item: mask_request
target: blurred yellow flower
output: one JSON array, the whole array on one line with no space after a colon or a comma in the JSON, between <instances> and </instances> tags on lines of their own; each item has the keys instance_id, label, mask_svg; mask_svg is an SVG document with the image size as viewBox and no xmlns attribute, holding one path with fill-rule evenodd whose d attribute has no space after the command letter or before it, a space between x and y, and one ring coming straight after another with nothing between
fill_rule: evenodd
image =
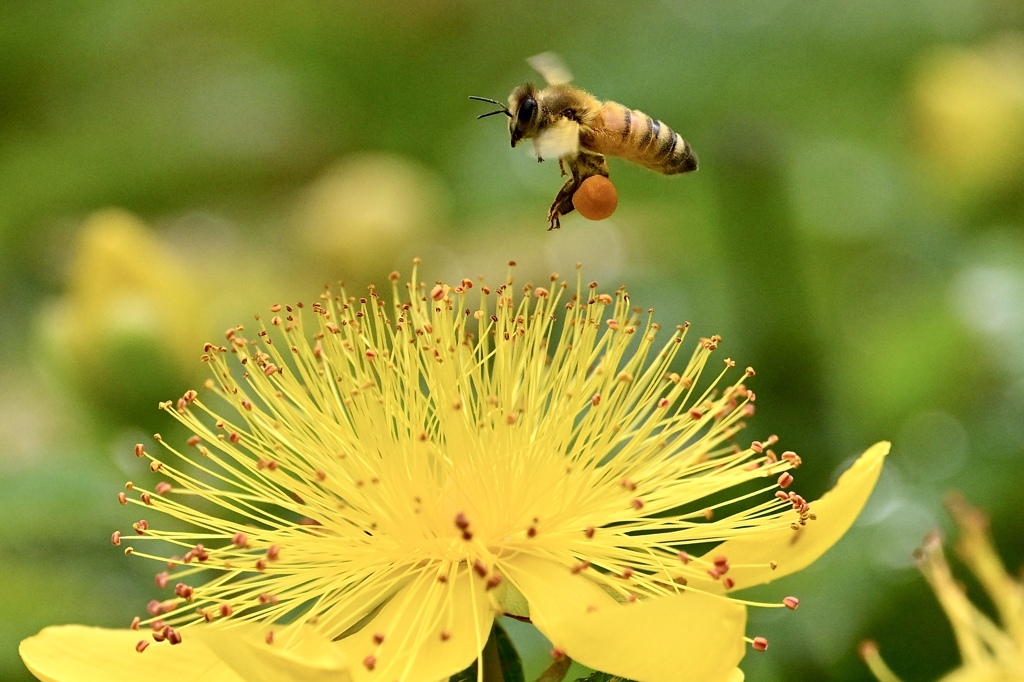
<instances>
[{"instance_id":1,"label":"blurred yellow flower","mask_svg":"<svg viewBox=\"0 0 1024 682\"><path fill-rule=\"evenodd\" d=\"M650 314L633 307L624 289L602 294L597 283L569 285L555 276L544 287L525 285L518 296L510 279L493 289L467 279L455 286L417 284L416 269L403 294L397 273L392 276L392 308L372 288L362 298L326 291L313 306L274 306L251 341L240 327L229 330L225 346L207 345L205 357L214 370L203 397L193 390L163 407L194 433L184 450L158 439L170 455L166 461L137 446L160 480L151 485L129 484L120 499L141 511L129 553L166 564L156 583L169 592L134 623L152 634L68 626L49 628L22 643L21 654L31 670L45 680L91 680L140 671L150 680L161 670L219 670L225 678L435 682L463 670L479 657L496 615L528 619L552 642L554 658L567 656L600 671L644 682L676 682L683 673L692 680L736 680L747 643L763 651L768 640L745 635L745 604L726 593L800 570L827 550L854 521L876 482L889 444L871 447L821 500L810 504L791 489L796 453L774 453L775 435L742 448L731 442L754 407L749 370L722 385L734 363L727 359L712 381L700 381L719 339L702 339L679 373L671 371L688 327L661 330ZM158 512L192 528L149 521ZM762 606L797 608L795 597Z\"/></svg>"},{"instance_id":2,"label":"blurred yellow flower","mask_svg":"<svg viewBox=\"0 0 1024 682\"><path fill-rule=\"evenodd\" d=\"M956 550L960 558L970 569L995 607L1001 626L980 610L968 599L963 586L953 577L943 551L941 539L936 532L927 536L918 555L920 569L935 593L951 624L962 658L962 666L940 678L945 682L1024 682L1024 583L1007 573L994 547L988 531L988 521L985 515L958 496L951 496L946 503L960 530ZM875 677L882 682L898 682L899 678L884 664L875 642L865 642L861 647L861 653Z\"/></svg>"},{"instance_id":3,"label":"blurred yellow flower","mask_svg":"<svg viewBox=\"0 0 1024 682\"><path fill-rule=\"evenodd\" d=\"M968 198L978 193L983 199L994 191L1021 187L1019 169L1024 160L1024 34L1009 33L981 48L948 47L933 51L922 59L914 79L911 110L917 129L917 142L922 155L933 171L943 193L950 193L953 198Z\"/></svg>"},{"instance_id":4,"label":"blurred yellow flower","mask_svg":"<svg viewBox=\"0 0 1024 682\"><path fill-rule=\"evenodd\" d=\"M153 402L166 394L169 385L191 374L198 342L202 341L202 318L198 292L188 272L159 241L142 221L122 209L105 209L89 216L79 230L65 297L44 312L41 328L51 353L61 368L60 374L78 383L94 404L101 404L116 412ZM162 391L151 400L153 389Z\"/></svg>"}]
</instances>

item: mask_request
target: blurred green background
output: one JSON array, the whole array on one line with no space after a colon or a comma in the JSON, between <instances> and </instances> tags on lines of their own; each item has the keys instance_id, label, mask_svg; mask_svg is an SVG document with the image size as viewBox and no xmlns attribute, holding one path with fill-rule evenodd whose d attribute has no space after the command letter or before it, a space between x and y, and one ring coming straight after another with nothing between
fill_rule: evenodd
<instances>
[{"instance_id":1,"label":"blurred green background","mask_svg":"<svg viewBox=\"0 0 1024 682\"><path fill-rule=\"evenodd\" d=\"M634 300L667 324L691 320L697 335L723 334L723 353L757 369L758 412L748 437L779 433L784 447L801 453L800 493L816 498L860 450L878 439L894 440L893 454L870 506L846 539L814 567L762 592L772 600L797 593L800 611L753 610L747 633L770 637L768 653L746 655L748 680L868 680L854 650L861 638L876 638L888 662L907 680L932 680L958 663L953 636L910 557L926 531L951 527L940 501L954 487L991 513L997 542L1011 568L1024 561L1024 256L1024 9L1019 0L730 0L550 3L530 0L499 4L446 0L354 2L6 2L0 5L0 454L0 569L7 596L0 604L0 680L29 679L16 654L17 641L50 623L73 622L122 627L151 595L153 566L126 558L107 539L130 521L114 499L124 480L141 475L131 445L171 426L155 404L203 381L199 345L274 302L313 298L323 283L343 279L356 289L424 257L424 278L503 277L508 259L518 261L518 278L537 280L583 261L585 278L629 286ZM526 149L510 150L503 117L474 120L485 109L466 95L500 98L533 75L523 58L545 50L560 51L582 87L660 118L681 133L701 156L700 172L667 178L612 159L620 204L612 219L594 224L572 214L559 232L546 232L546 209L561 183L556 163L537 164ZM545 645L518 626L531 671L544 663Z\"/></svg>"}]
</instances>

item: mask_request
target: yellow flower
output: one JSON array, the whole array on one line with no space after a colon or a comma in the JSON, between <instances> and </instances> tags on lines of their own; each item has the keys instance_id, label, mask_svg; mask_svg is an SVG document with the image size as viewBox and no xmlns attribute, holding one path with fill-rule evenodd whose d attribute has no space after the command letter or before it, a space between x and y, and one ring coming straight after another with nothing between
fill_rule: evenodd
<instances>
[{"instance_id":1,"label":"yellow flower","mask_svg":"<svg viewBox=\"0 0 1024 682\"><path fill-rule=\"evenodd\" d=\"M941 539L937 533L928 535L918 555L920 569L932 588L952 627L962 658L961 667L942 677L943 682L1024 682L1024 584L1007 573L992 543L985 515L958 496L952 496L946 503L961 531L956 551L984 589L995 608L1002 627L970 602L961 584L955 580L943 552ZM865 642L861 647L861 654L876 678L882 682L898 682L898 678L883 661L874 642Z\"/></svg>"},{"instance_id":2,"label":"yellow flower","mask_svg":"<svg viewBox=\"0 0 1024 682\"><path fill-rule=\"evenodd\" d=\"M746 641L763 650L765 639L745 637L745 603L726 594L802 569L829 548L853 522L874 486L889 444L872 447L822 500L809 504L790 488L796 453L774 454L775 435L742 448L731 442L754 407L748 370L723 386L731 359L708 381L700 381L719 339L702 339L679 373L673 371L688 327L665 330L632 304L626 292L601 293L596 283L571 288L554 276L547 287L525 286L518 296L510 280L494 289L464 279L458 286L416 284L416 271L404 295L395 273L391 308L373 288L362 298L325 292L313 306L274 306L252 342L232 328L224 346L208 345L204 356L214 374L201 398L194 390L163 407L194 433L183 450L164 442L166 461L137 446L160 482L130 485L120 498L142 512L126 551L172 567L156 576L167 596L150 604L141 625L163 641L150 645L150 633L67 627L48 629L22 643L21 654L32 671L46 680L96 679L128 671L220 667L226 678L436 682L460 671L478 658L496 615L530 619L552 643L554 657L569 656L592 668L643 682L737 679ZM150 520L157 512L184 523L160 524ZM769 606L796 608L793 597Z\"/></svg>"}]
</instances>

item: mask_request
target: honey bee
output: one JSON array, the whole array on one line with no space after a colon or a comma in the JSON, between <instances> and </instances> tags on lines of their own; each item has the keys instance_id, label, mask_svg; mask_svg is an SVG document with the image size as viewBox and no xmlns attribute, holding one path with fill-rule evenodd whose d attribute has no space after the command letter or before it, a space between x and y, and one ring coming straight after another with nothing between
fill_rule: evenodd
<instances>
[{"instance_id":1,"label":"honey bee","mask_svg":"<svg viewBox=\"0 0 1024 682\"><path fill-rule=\"evenodd\" d=\"M496 104L500 109L483 114L478 119L502 113L508 117L511 147L523 140L531 139L539 162L547 158L558 158L562 175L571 175L556 196L548 214L549 230L560 228L560 217L574 211L572 197L583 181L594 175L609 176L605 155L617 156L663 174L670 175L698 170L697 157L687 142L668 126L642 112L612 101L602 102L587 92L570 84L572 76L558 56L550 52L528 58L528 62L548 83L541 91L530 82L516 87L509 96L508 106L494 99L473 96L469 99Z\"/></svg>"}]
</instances>

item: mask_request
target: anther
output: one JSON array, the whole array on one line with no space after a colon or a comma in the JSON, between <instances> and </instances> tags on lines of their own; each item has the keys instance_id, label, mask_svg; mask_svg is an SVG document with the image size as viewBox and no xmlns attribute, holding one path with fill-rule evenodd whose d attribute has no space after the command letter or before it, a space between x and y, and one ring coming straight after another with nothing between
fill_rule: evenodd
<instances>
[{"instance_id":1,"label":"anther","mask_svg":"<svg viewBox=\"0 0 1024 682\"><path fill-rule=\"evenodd\" d=\"M678 554L680 561L685 565L690 562L690 558L686 551L680 551Z\"/></svg>"},{"instance_id":2,"label":"anther","mask_svg":"<svg viewBox=\"0 0 1024 682\"><path fill-rule=\"evenodd\" d=\"M121 505L123 505L127 504L127 497L125 493L123 492L119 492L117 497L118 501Z\"/></svg>"},{"instance_id":3,"label":"anther","mask_svg":"<svg viewBox=\"0 0 1024 682\"><path fill-rule=\"evenodd\" d=\"M170 576L168 572L165 571L155 574L155 582L156 586L160 589L164 589L168 585Z\"/></svg>"},{"instance_id":4,"label":"anther","mask_svg":"<svg viewBox=\"0 0 1024 682\"><path fill-rule=\"evenodd\" d=\"M384 642L385 636L383 633L375 633L373 636L373 640L375 644L380 645Z\"/></svg>"},{"instance_id":5,"label":"anther","mask_svg":"<svg viewBox=\"0 0 1024 682\"><path fill-rule=\"evenodd\" d=\"M788 472L783 472L779 477L777 482L780 488L786 488L792 483L794 479L792 475Z\"/></svg>"},{"instance_id":6,"label":"anther","mask_svg":"<svg viewBox=\"0 0 1024 682\"><path fill-rule=\"evenodd\" d=\"M449 640L451 636L450 632L446 631L442 631L440 634L440 639L443 643L444 642Z\"/></svg>"},{"instance_id":7,"label":"anther","mask_svg":"<svg viewBox=\"0 0 1024 682\"><path fill-rule=\"evenodd\" d=\"M376 657L372 655L367 655L363 661L363 665L370 671L374 670L377 661Z\"/></svg>"},{"instance_id":8,"label":"anther","mask_svg":"<svg viewBox=\"0 0 1024 682\"><path fill-rule=\"evenodd\" d=\"M488 570L485 564L481 560L477 559L474 563L473 567L478 576L482 578L487 576Z\"/></svg>"},{"instance_id":9,"label":"anther","mask_svg":"<svg viewBox=\"0 0 1024 682\"><path fill-rule=\"evenodd\" d=\"M280 548L277 544L269 546L266 552L267 559L271 561L275 561L279 558Z\"/></svg>"},{"instance_id":10,"label":"anther","mask_svg":"<svg viewBox=\"0 0 1024 682\"><path fill-rule=\"evenodd\" d=\"M632 507L638 511L644 508L644 502L638 498L634 498L631 502Z\"/></svg>"},{"instance_id":11,"label":"anther","mask_svg":"<svg viewBox=\"0 0 1024 682\"><path fill-rule=\"evenodd\" d=\"M501 575L497 574L492 574L488 579L485 584L485 590L491 590L497 587L503 580Z\"/></svg>"},{"instance_id":12,"label":"anther","mask_svg":"<svg viewBox=\"0 0 1024 682\"><path fill-rule=\"evenodd\" d=\"M161 603L157 600L153 599L148 602L146 608L147 612L152 616L156 616L160 615L161 611Z\"/></svg>"},{"instance_id":13,"label":"anther","mask_svg":"<svg viewBox=\"0 0 1024 682\"><path fill-rule=\"evenodd\" d=\"M152 502L151 497L148 493L143 493L139 496L141 501L148 506L152 506Z\"/></svg>"},{"instance_id":14,"label":"anther","mask_svg":"<svg viewBox=\"0 0 1024 682\"><path fill-rule=\"evenodd\" d=\"M571 573L575 575L587 569L591 566L590 561L585 560L576 564L571 567Z\"/></svg>"},{"instance_id":15,"label":"anther","mask_svg":"<svg viewBox=\"0 0 1024 682\"><path fill-rule=\"evenodd\" d=\"M165 481L160 481L155 488L155 492L160 495L165 495L170 492L172 488L171 484Z\"/></svg>"},{"instance_id":16,"label":"anther","mask_svg":"<svg viewBox=\"0 0 1024 682\"><path fill-rule=\"evenodd\" d=\"M219 612L221 617L226 618L231 616L233 612L231 605L227 603L220 604Z\"/></svg>"},{"instance_id":17,"label":"anther","mask_svg":"<svg viewBox=\"0 0 1024 682\"><path fill-rule=\"evenodd\" d=\"M176 645L181 643L182 639L181 634L176 630L169 628L166 637L167 641L172 645Z\"/></svg>"},{"instance_id":18,"label":"anther","mask_svg":"<svg viewBox=\"0 0 1024 682\"><path fill-rule=\"evenodd\" d=\"M265 636L265 640L268 645L272 645L274 642L274 630L273 632L272 630L267 632Z\"/></svg>"},{"instance_id":19,"label":"anther","mask_svg":"<svg viewBox=\"0 0 1024 682\"><path fill-rule=\"evenodd\" d=\"M111 536L111 542L113 546L119 546L121 542L121 531L114 531Z\"/></svg>"},{"instance_id":20,"label":"anther","mask_svg":"<svg viewBox=\"0 0 1024 682\"><path fill-rule=\"evenodd\" d=\"M595 533L596 532L594 527L593 526L589 526L584 531L585 535L588 539L592 539L594 537Z\"/></svg>"},{"instance_id":21,"label":"anther","mask_svg":"<svg viewBox=\"0 0 1024 682\"><path fill-rule=\"evenodd\" d=\"M752 642L753 648L757 651L764 652L768 647L768 640L763 637L755 637Z\"/></svg>"},{"instance_id":22,"label":"anther","mask_svg":"<svg viewBox=\"0 0 1024 682\"><path fill-rule=\"evenodd\" d=\"M783 599L783 603L787 608L791 610L795 610L799 605L799 599L793 596L788 596Z\"/></svg>"},{"instance_id":23,"label":"anther","mask_svg":"<svg viewBox=\"0 0 1024 682\"><path fill-rule=\"evenodd\" d=\"M144 652L148 647L150 643L145 640L141 640L135 645L135 650L140 653Z\"/></svg>"},{"instance_id":24,"label":"anther","mask_svg":"<svg viewBox=\"0 0 1024 682\"><path fill-rule=\"evenodd\" d=\"M469 526L469 522L464 513L461 512L456 515L455 520L455 524L458 529L465 531Z\"/></svg>"},{"instance_id":25,"label":"anther","mask_svg":"<svg viewBox=\"0 0 1024 682\"><path fill-rule=\"evenodd\" d=\"M129 629L137 631L139 627L141 620L138 616L133 617Z\"/></svg>"},{"instance_id":26,"label":"anther","mask_svg":"<svg viewBox=\"0 0 1024 682\"><path fill-rule=\"evenodd\" d=\"M555 661L560 661L564 659L566 655L564 651L556 647L551 650L550 654L551 658Z\"/></svg>"},{"instance_id":27,"label":"anther","mask_svg":"<svg viewBox=\"0 0 1024 682\"><path fill-rule=\"evenodd\" d=\"M730 577L726 577L722 582L725 589L727 590L732 589L735 585L735 581Z\"/></svg>"},{"instance_id":28,"label":"anther","mask_svg":"<svg viewBox=\"0 0 1024 682\"><path fill-rule=\"evenodd\" d=\"M141 457L145 455L144 449L144 445L141 443L136 443L134 449L136 457Z\"/></svg>"}]
</instances>

